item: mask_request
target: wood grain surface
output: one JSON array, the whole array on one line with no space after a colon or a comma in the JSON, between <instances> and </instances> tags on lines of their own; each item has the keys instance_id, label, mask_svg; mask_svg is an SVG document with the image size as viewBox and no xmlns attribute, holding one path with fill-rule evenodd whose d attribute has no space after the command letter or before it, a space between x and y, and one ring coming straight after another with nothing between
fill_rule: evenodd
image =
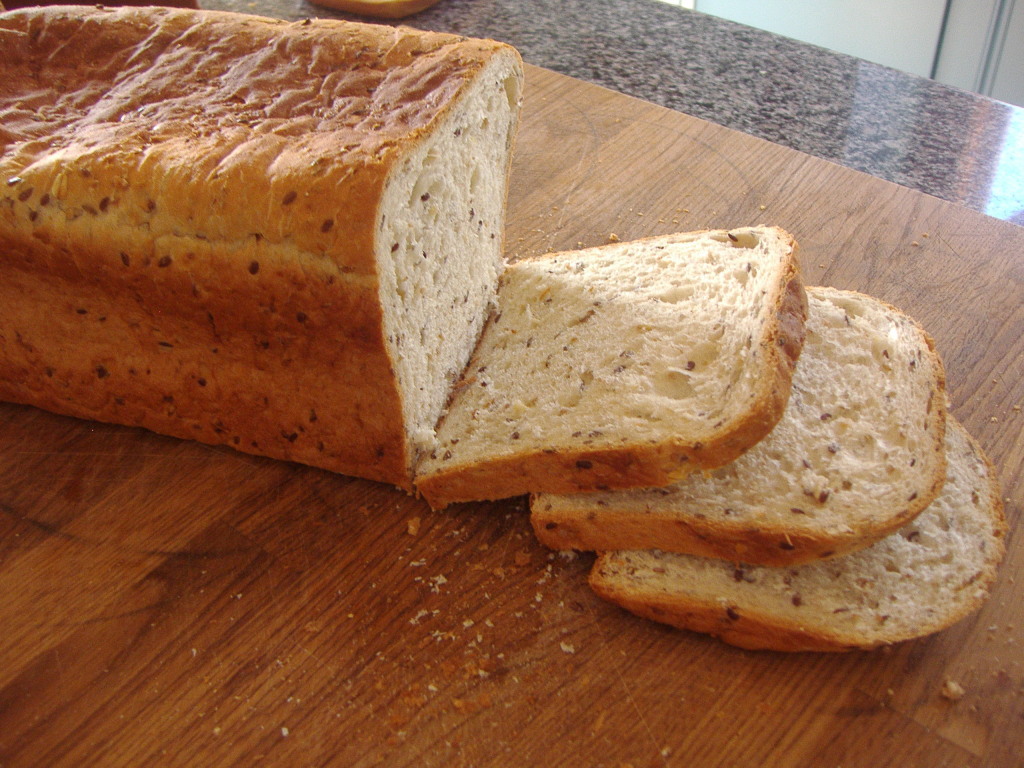
<instances>
[{"instance_id":1,"label":"wood grain surface","mask_svg":"<svg viewBox=\"0 0 1024 768\"><path fill-rule=\"evenodd\" d=\"M819 160L536 68L530 68L524 122L514 163L507 248L511 257L679 230L764 223L783 225L799 239L806 281L865 291L897 305L926 325L945 360L953 409L999 467L1010 525L1007 556L991 599L980 612L938 635L875 652L828 655L743 652L708 638L645 622L597 599L585 585L590 556L568 557L546 551L532 539L524 500L462 506L432 514L422 502L386 486L114 426L78 421L19 406L0 404L0 767L40 766L690 766L1019 767L1024 749L1024 550L1019 535L1024 452L1024 230ZM942 695L950 679L964 688L958 701Z\"/></svg>"}]
</instances>

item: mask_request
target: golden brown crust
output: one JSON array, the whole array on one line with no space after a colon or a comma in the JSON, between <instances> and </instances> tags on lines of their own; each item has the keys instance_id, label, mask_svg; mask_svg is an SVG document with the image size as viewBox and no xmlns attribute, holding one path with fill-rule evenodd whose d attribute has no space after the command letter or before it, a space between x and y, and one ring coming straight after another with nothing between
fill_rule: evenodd
<instances>
[{"instance_id":1,"label":"golden brown crust","mask_svg":"<svg viewBox=\"0 0 1024 768\"><path fill-rule=\"evenodd\" d=\"M925 507L909 505L880 525L819 533L800 531L789 532L752 525L725 525L718 521L693 517L669 519L653 515L644 516L622 510L601 509L599 514L585 514L560 508L547 508L542 504L532 505L531 524L540 544L558 551L580 549L592 551L650 548L655 540L659 549L739 563L779 567L797 565L840 556L865 548L902 527Z\"/></svg>"},{"instance_id":2,"label":"golden brown crust","mask_svg":"<svg viewBox=\"0 0 1024 768\"><path fill-rule=\"evenodd\" d=\"M374 250L376 210L388 172L443 114L501 44L409 30L332 21L291 23L227 13L81 7L34 9L3 14L5 73L0 93L0 303L5 307L0 330L0 397L80 417L126 424L411 487L411 469L399 395L383 335Z\"/></svg>"},{"instance_id":3,"label":"golden brown crust","mask_svg":"<svg viewBox=\"0 0 1024 768\"><path fill-rule=\"evenodd\" d=\"M673 446L659 445L641 445L585 451L566 451L549 450L496 458L484 463L460 467L450 472L436 472L417 480L417 488L433 509L440 509L452 503L474 500L492 500L525 494L539 488L558 488L549 492L568 493L666 485L676 479L680 467L685 467L688 460L686 453Z\"/></svg>"},{"instance_id":4,"label":"golden brown crust","mask_svg":"<svg viewBox=\"0 0 1024 768\"><path fill-rule=\"evenodd\" d=\"M709 635L729 644L749 650L838 652L878 646L844 642L840 638L813 633L801 628L747 611L741 612L734 606L724 603L679 599L666 595L659 599L635 595L615 580L605 580L602 576L603 563L600 557L594 565L589 578L590 587L603 599L616 604L640 617L686 630Z\"/></svg>"},{"instance_id":5,"label":"golden brown crust","mask_svg":"<svg viewBox=\"0 0 1024 768\"><path fill-rule=\"evenodd\" d=\"M742 416L722 424L716 431L698 441L681 436L677 441L655 444L637 442L614 447L565 451L531 451L498 458L472 465L461 464L449 470L434 471L417 479L417 488L433 509L439 509L456 502L497 499L536 492L571 493L665 486L697 470L715 468L731 462L762 439L777 424L785 410L796 365L803 346L808 303L799 270L796 241L787 235L790 256L785 273L777 285L776 294L767 299L774 311L774 321L759 346L764 369L759 391L751 400L751 405Z\"/></svg>"},{"instance_id":6,"label":"golden brown crust","mask_svg":"<svg viewBox=\"0 0 1024 768\"><path fill-rule=\"evenodd\" d=\"M48 8L6 13L0 26L20 33L4 48L12 63L6 69L4 92L16 96L0 137L0 179L8 180L7 197L23 204L22 214L37 210L36 229L61 206L74 236L74 224L123 220L148 228L153 236L184 236L242 244L252 240L265 249L283 245L335 263L342 272L373 273L373 214L386 174L410 144L425 134L464 84L501 44L407 29L333 21L292 23L228 13L154 9ZM48 206L38 199L48 192Z\"/></svg>"},{"instance_id":7,"label":"golden brown crust","mask_svg":"<svg viewBox=\"0 0 1024 768\"><path fill-rule=\"evenodd\" d=\"M23 269L3 271L4 327L16 330L0 344L0 398L83 418L144 427L158 432L400 484L408 474L401 420L380 418L382 413L401 413L396 388L384 386L391 374L381 346L373 343L376 296L372 291L337 290L327 275L306 274L285 264L264 264L256 275L243 267L217 269L217 261L171 248L159 259L126 250L127 265L116 255L79 250L74 264L37 251L23 254ZM371 397L358 384L370 380L383 383ZM349 327L349 343L335 335L338 327ZM238 297L253 296L241 311Z\"/></svg>"},{"instance_id":8,"label":"golden brown crust","mask_svg":"<svg viewBox=\"0 0 1024 768\"><path fill-rule=\"evenodd\" d=\"M775 427L784 413L790 396L793 375L804 344L808 304L805 289L799 272L798 245L790 238L789 245L791 257L781 290L773 299L776 320L760 343L761 357L764 370L760 392L754 399L754 404L742 418L723 424L717 433L698 445L690 456L692 462L687 472L675 479L698 469L712 469L723 466L733 461L759 442Z\"/></svg>"},{"instance_id":9,"label":"golden brown crust","mask_svg":"<svg viewBox=\"0 0 1024 768\"><path fill-rule=\"evenodd\" d=\"M656 540L660 549L735 562L776 566L793 565L843 554L871 543L851 536L841 540L802 533L779 533L751 525L743 527L721 525L715 521L693 517L669 519L653 515L639 515L632 511L598 508L599 512L586 513L554 507L548 503L535 501L531 505L531 524L540 543L555 550L587 549L593 551L648 548Z\"/></svg>"}]
</instances>

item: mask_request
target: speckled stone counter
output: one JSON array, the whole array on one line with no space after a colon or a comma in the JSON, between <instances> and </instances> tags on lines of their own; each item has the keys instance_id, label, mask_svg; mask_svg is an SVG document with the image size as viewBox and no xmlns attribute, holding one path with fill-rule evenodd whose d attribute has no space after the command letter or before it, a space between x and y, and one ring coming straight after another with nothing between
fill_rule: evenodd
<instances>
[{"instance_id":1,"label":"speckled stone counter","mask_svg":"<svg viewBox=\"0 0 1024 768\"><path fill-rule=\"evenodd\" d=\"M1024 110L911 75L652 0L442 0L436 6L402 21L420 28L498 39L516 45L527 62L573 76L845 165L1024 226ZM200 0L201 6L298 19L314 16L356 18L298 0Z\"/></svg>"}]
</instances>

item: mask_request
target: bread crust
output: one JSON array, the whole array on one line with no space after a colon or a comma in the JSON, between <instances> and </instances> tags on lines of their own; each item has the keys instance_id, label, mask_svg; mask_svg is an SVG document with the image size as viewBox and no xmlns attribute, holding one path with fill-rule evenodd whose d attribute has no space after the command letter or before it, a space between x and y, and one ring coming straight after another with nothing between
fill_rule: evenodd
<instances>
[{"instance_id":1,"label":"bread crust","mask_svg":"<svg viewBox=\"0 0 1024 768\"><path fill-rule=\"evenodd\" d=\"M765 301L771 307L774 319L758 344L763 368L759 389L745 413L697 439L683 435L670 442L655 444L636 442L610 447L565 451L552 448L497 457L482 463L440 469L418 477L416 487L432 508L439 509L456 502L497 499L537 492L568 493L665 486L697 470L716 468L734 460L768 434L782 416L788 401L793 374L804 342L807 300L799 268L797 243L789 234L776 229L785 239L790 256L784 268L784 272ZM655 241L659 238L646 238L637 242ZM466 370L476 370L473 362Z\"/></svg>"},{"instance_id":2,"label":"bread crust","mask_svg":"<svg viewBox=\"0 0 1024 768\"><path fill-rule=\"evenodd\" d=\"M213 11L57 7L16 11L0 16L5 35L5 76L0 95L6 114L0 136L0 302L0 397L83 418L120 423L412 488L411 465L399 391L384 334L374 249L380 197L389 174L450 110L459 93L503 44L411 30L334 21L288 22Z\"/></svg>"},{"instance_id":3,"label":"bread crust","mask_svg":"<svg viewBox=\"0 0 1024 768\"><path fill-rule=\"evenodd\" d=\"M711 635L727 643L749 650L840 652L854 650L868 650L928 635L949 627L980 608L996 579L998 566L1005 553L1005 537L1007 530L1003 501L995 468L976 440L955 421L951 427L966 447L966 460L978 462L983 466L986 480L982 507L989 522L991 536L986 542L986 558L982 568L969 582L970 591L964 591L954 604L941 606L945 612L928 612L914 626L894 630L881 623L871 634L825 626L818 622L799 623L788 616L776 615L757 606L746 605L741 607L725 599L711 600L685 594L634 590L616 575L612 560L616 554L609 552L599 554L587 580L596 594L642 617L684 629Z\"/></svg>"},{"instance_id":4,"label":"bread crust","mask_svg":"<svg viewBox=\"0 0 1024 768\"><path fill-rule=\"evenodd\" d=\"M861 644L830 635L814 634L803 628L748 611L739 612L736 607L723 603L679 599L639 597L617 584L605 581L602 572L603 564L600 558L595 564L589 580L591 588L603 599L616 604L640 617L682 629L712 636L728 644L748 650L770 650L792 652L842 652L877 647L877 644Z\"/></svg>"}]
</instances>

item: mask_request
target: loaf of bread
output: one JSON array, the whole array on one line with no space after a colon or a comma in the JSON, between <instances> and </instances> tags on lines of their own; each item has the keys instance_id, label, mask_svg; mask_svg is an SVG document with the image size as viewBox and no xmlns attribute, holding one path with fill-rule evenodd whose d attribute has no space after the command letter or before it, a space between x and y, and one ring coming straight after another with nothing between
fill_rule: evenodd
<instances>
[{"instance_id":1,"label":"loaf of bread","mask_svg":"<svg viewBox=\"0 0 1024 768\"><path fill-rule=\"evenodd\" d=\"M677 234L521 260L506 269L498 292L499 311L489 322L438 431L436 449L420 463L416 486L434 508L458 501L501 498L531 492L574 492L666 484L690 472L729 463L764 437L780 419L791 389L791 375L803 344L806 301L792 237L778 228L762 227Z\"/></svg>"},{"instance_id":2,"label":"loaf of bread","mask_svg":"<svg viewBox=\"0 0 1024 768\"><path fill-rule=\"evenodd\" d=\"M708 473L696 473L669 487L574 495L539 494L531 500L531 520L539 540L551 548L591 550L660 549L753 564L777 566L811 561L863 548L901 527L924 509L938 494L945 476L945 393L943 368L930 338L917 323L891 306L863 294L811 286L806 338L786 412L776 428L760 443L733 463Z\"/></svg>"},{"instance_id":3,"label":"loaf of bread","mask_svg":"<svg viewBox=\"0 0 1024 768\"><path fill-rule=\"evenodd\" d=\"M411 487L416 455L432 444L434 427L489 315L501 270L505 196L512 143L520 108L522 72L518 53L502 44L404 29L328 21L288 22L226 13L145 8L53 7L0 14L4 68L0 96L0 398L84 418L129 425Z\"/></svg>"},{"instance_id":4,"label":"loaf of bread","mask_svg":"<svg viewBox=\"0 0 1024 768\"><path fill-rule=\"evenodd\" d=\"M649 550L611 552L600 555L591 572L590 584L599 595L649 619L716 636L741 648L789 651L838 651L858 648L867 649L920 637L946 628L980 607L987 596L1003 554L1006 525L996 473L978 445L957 422L950 417L946 437L948 475L940 495L924 512L897 532L866 548L842 557L792 567L742 566L715 559Z\"/></svg>"}]
</instances>

